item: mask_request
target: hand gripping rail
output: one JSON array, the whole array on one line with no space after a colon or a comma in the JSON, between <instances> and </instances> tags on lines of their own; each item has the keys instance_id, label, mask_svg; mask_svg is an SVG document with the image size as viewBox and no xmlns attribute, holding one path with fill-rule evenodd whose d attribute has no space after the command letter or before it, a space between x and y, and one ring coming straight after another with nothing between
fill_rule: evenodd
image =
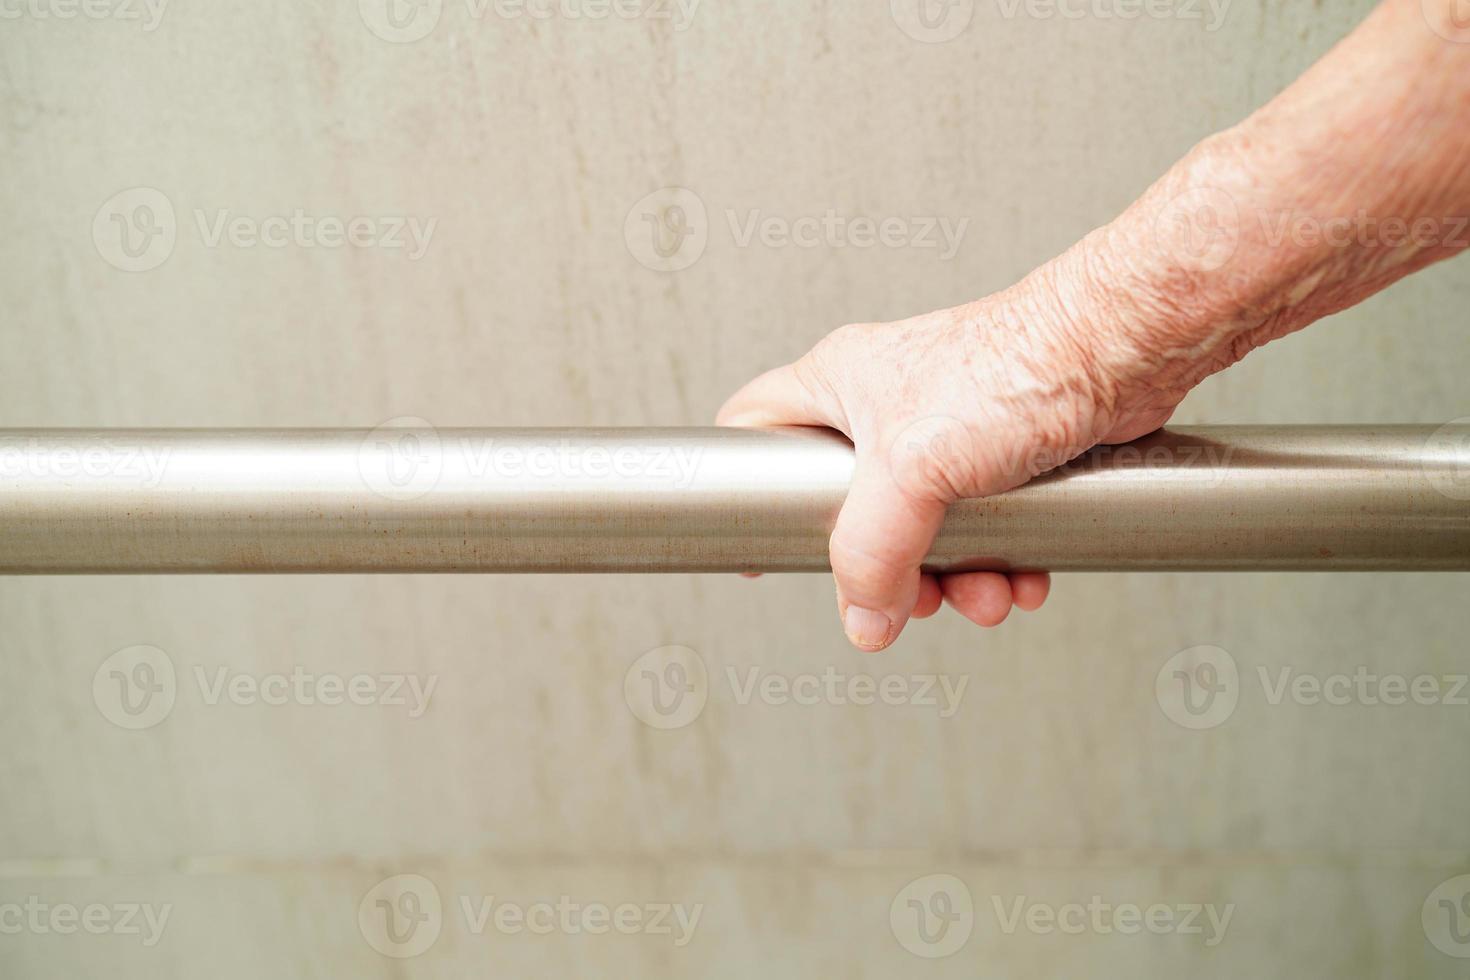
<instances>
[{"instance_id":1,"label":"hand gripping rail","mask_svg":"<svg viewBox=\"0 0 1470 980\"><path fill-rule=\"evenodd\" d=\"M819 571L828 568L827 540L853 474L853 450L843 438L825 430L637 429L381 429L371 430L0 430L0 574L372 572L648 572ZM1470 426L1170 428L1123 447L1100 447L1010 493L955 504L925 566L930 570L1470 570Z\"/></svg>"}]
</instances>

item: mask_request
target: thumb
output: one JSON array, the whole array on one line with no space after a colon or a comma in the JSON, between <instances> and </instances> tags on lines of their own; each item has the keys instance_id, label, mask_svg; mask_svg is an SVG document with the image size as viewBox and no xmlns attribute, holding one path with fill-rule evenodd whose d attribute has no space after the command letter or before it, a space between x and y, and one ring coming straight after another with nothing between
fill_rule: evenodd
<instances>
[{"instance_id":1,"label":"thumb","mask_svg":"<svg viewBox=\"0 0 1470 980\"><path fill-rule=\"evenodd\" d=\"M859 446L853 481L830 540L830 556L837 585L839 609L846 635L857 648L874 653L892 645L912 614L920 592L920 567L944 519L949 497L938 487L921 485L930 482L906 469L888 446Z\"/></svg>"}]
</instances>

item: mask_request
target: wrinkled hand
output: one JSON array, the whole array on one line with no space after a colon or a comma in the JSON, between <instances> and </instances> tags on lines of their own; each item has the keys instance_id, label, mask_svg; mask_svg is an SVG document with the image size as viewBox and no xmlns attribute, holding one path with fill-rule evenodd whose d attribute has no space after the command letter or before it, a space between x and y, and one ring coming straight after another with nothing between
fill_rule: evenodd
<instances>
[{"instance_id":1,"label":"wrinkled hand","mask_svg":"<svg viewBox=\"0 0 1470 980\"><path fill-rule=\"evenodd\" d=\"M1015 605L1028 612L1041 606L1050 590L1048 574L979 572L933 576L919 570L951 502L1005 491L1069 460L1099 442L1126 441L1162 426L1184 393L1126 383L1097 351L1116 334L1105 325L1077 320L1062 300L1077 284L1058 290L1055 269L1044 269L1010 290L968 305L894 323L849 325L834 331L797 362L763 374L734 395L718 414L719 424L737 426L821 425L842 431L857 449L854 480L829 543L841 617L847 637L863 651L878 651L892 644L910 618L934 615L943 599L980 626L998 626Z\"/></svg>"},{"instance_id":2,"label":"wrinkled hand","mask_svg":"<svg viewBox=\"0 0 1470 980\"><path fill-rule=\"evenodd\" d=\"M1045 574L923 576L919 569L951 501L1008 490L1102 442L1130 441L1165 423L1187 390L1252 349L1356 303L1414 271L1466 250L1463 218L1470 213L1470 55L1470 36L1452 15L1457 0L1385 0L1355 32L1287 90L1245 121L1200 143L1120 216L1009 290L971 304L896 323L843 326L797 362L761 376L732 397L718 417L727 426L824 425L844 432L856 445L856 476L829 543L846 634L863 650L891 645L910 617L931 615L944 598L979 625L997 625L1014 605L1035 610L1049 591ZM1334 235L1281 233L1291 227L1336 230ZM1387 235L1392 222L1424 233Z\"/></svg>"}]
</instances>

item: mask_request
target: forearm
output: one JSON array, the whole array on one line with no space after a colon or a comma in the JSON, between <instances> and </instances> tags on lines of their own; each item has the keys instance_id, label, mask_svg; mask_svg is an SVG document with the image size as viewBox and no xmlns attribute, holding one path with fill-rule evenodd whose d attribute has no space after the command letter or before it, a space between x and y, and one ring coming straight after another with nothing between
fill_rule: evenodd
<instances>
[{"instance_id":1,"label":"forearm","mask_svg":"<svg viewBox=\"0 0 1470 980\"><path fill-rule=\"evenodd\" d=\"M1454 42L1450 12L1468 0L1387 0L1364 25L1291 88L1243 123L1202 143L1121 216L1008 290L957 307L893 323L855 324L835 330L798 361L762 375L733 396L720 413L723 425L829 425L851 438L858 452L853 481L830 541L843 627L858 647L872 651L890 644L910 617L930 615L943 597L980 625L996 625L1014 605L1032 610L1046 597L1046 579L1036 575L920 575L921 564L952 500L1001 493L1097 444L1131 440L1163 425L1193 384L1264 342L1360 300L1410 272L1470 246L1470 167L1470 24Z\"/></svg>"},{"instance_id":2,"label":"forearm","mask_svg":"<svg viewBox=\"0 0 1470 980\"><path fill-rule=\"evenodd\" d=\"M1084 335L1102 321L1107 342L1097 346L1100 368L1115 376L1145 371L1150 385L1187 388L1260 345L1360 301L1410 273L1470 247L1470 27L1459 42L1446 39L1454 0L1442 0L1444 20L1434 25L1441 0L1386 0L1362 26L1287 90L1239 125L1203 142L1126 212L1036 275L1053 282Z\"/></svg>"}]
</instances>

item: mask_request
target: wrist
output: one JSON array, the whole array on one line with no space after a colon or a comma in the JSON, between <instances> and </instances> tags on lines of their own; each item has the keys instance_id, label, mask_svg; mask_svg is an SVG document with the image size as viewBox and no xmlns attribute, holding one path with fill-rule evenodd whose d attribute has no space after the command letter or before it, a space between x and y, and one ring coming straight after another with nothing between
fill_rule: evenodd
<instances>
[{"instance_id":1,"label":"wrist","mask_svg":"<svg viewBox=\"0 0 1470 980\"><path fill-rule=\"evenodd\" d=\"M1252 168L1249 133L1237 128L1201 142L1120 217L1092 233L1052 263L1048 277L1062 297L1074 333L1103 378L1125 399L1128 392L1165 390L1181 396L1205 377L1227 366L1281 330L1301 282L1310 281L1319 255L1282 250L1260 240L1255 218L1277 180Z\"/></svg>"}]
</instances>

